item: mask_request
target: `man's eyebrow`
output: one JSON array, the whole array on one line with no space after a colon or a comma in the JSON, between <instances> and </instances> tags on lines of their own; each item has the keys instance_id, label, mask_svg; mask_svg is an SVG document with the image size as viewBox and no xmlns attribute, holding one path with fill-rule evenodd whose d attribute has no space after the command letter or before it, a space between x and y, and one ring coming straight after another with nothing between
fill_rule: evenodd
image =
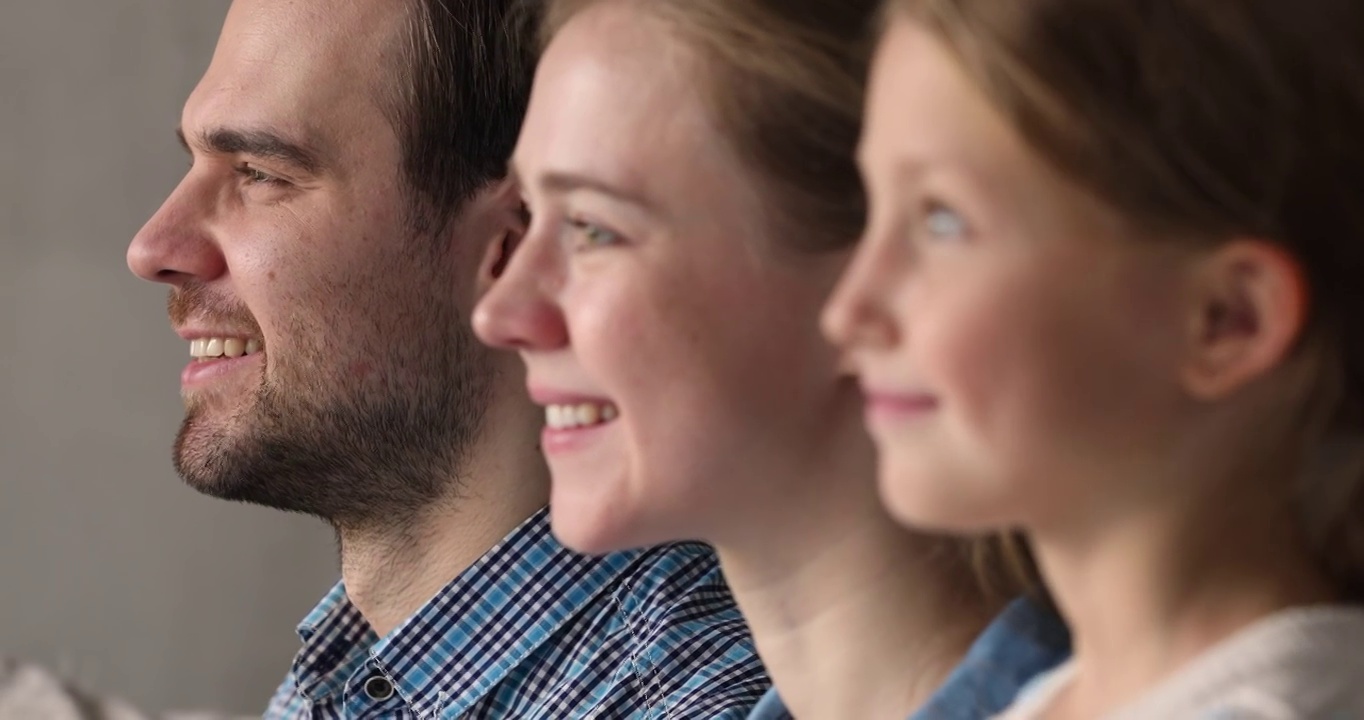
<instances>
[{"instance_id":1,"label":"man's eyebrow","mask_svg":"<svg viewBox=\"0 0 1364 720\"><path fill-rule=\"evenodd\" d=\"M258 130L238 130L226 128L216 128L205 131L197 136L198 145L213 153L225 155L241 154L278 160L288 163L309 174L315 174L323 167L319 153L303 144L289 140L273 132ZM190 151L190 144L182 128L177 128L176 133L181 145Z\"/></svg>"}]
</instances>

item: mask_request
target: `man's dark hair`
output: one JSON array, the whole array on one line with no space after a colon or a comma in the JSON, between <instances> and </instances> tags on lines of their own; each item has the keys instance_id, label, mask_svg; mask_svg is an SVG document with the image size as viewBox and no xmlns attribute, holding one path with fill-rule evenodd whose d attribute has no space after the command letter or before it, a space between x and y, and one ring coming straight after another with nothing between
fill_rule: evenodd
<instances>
[{"instance_id":1,"label":"man's dark hair","mask_svg":"<svg viewBox=\"0 0 1364 720\"><path fill-rule=\"evenodd\" d=\"M503 178L525 114L537 54L535 39L535 3L515 0L408 0L409 15L395 74L390 113L402 147L402 176L412 200L410 212L414 229L424 233L443 231L465 202L491 182Z\"/></svg>"}]
</instances>

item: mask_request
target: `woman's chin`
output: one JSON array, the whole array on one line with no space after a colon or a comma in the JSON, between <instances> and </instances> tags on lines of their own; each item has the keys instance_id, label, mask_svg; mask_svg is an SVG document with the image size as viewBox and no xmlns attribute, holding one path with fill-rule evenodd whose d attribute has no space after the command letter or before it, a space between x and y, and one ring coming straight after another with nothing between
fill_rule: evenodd
<instances>
[{"instance_id":1,"label":"woman's chin","mask_svg":"<svg viewBox=\"0 0 1364 720\"><path fill-rule=\"evenodd\" d=\"M996 530L994 521L999 514L951 483L938 482L942 478L926 478L921 468L900 473L894 467L883 465L880 472L879 485L881 499L891 517L904 526L920 531L937 534L971 536Z\"/></svg>"},{"instance_id":2,"label":"woman's chin","mask_svg":"<svg viewBox=\"0 0 1364 720\"><path fill-rule=\"evenodd\" d=\"M583 554L599 555L657 544L658 540L648 538L645 533L638 532L638 525L630 512L613 503L598 502L588 498L567 498L556 492L550 506L552 530L557 540L567 548Z\"/></svg>"}]
</instances>

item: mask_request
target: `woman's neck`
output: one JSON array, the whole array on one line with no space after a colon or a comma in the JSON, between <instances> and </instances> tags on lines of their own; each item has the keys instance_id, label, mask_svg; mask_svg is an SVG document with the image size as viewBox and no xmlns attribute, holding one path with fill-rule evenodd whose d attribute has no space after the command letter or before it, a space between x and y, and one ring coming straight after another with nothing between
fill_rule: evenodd
<instances>
[{"instance_id":1,"label":"woman's neck","mask_svg":"<svg viewBox=\"0 0 1364 720\"><path fill-rule=\"evenodd\" d=\"M1102 529L1080 533L1032 532L1034 548L1052 594L1072 629L1075 650L1076 678L1048 711L1049 720L1097 717L1136 700L1197 656L1260 619L1286 608L1330 601L1335 597L1325 577L1314 567L1303 545L1297 539L1290 503L1273 504L1244 498L1236 507L1192 503L1187 506L1135 513L1116 523L1109 517Z\"/></svg>"},{"instance_id":2,"label":"woman's neck","mask_svg":"<svg viewBox=\"0 0 1364 720\"><path fill-rule=\"evenodd\" d=\"M939 540L914 535L894 524L873 502L867 513L843 516L843 522L830 522L828 515L802 524L784 537L773 534L768 542L750 548L718 547L722 566L739 605L748 620L761 655L787 707L802 720L857 718L903 719L925 701L960 660L974 638L998 608L987 604L974 589L966 565Z\"/></svg>"}]
</instances>

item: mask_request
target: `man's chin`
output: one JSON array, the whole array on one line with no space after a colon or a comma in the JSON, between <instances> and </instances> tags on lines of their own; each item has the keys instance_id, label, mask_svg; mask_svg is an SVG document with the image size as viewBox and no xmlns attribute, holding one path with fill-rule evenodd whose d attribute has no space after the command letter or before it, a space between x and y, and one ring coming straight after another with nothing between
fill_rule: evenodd
<instances>
[{"instance_id":1,"label":"man's chin","mask_svg":"<svg viewBox=\"0 0 1364 720\"><path fill-rule=\"evenodd\" d=\"M197 387L189 388L181 387L180 396L186 415L185 422L211 422L214 416L229 416L240 411L241 400L243 393L223 387Z\"/></svg>"},{"instance_id":2,"label":"man's chin","mask_svg":"<svg viewBox=\"0 0 1364 720\"><path fill-rule=\"evenodd\" d=\"M276 485L280 480L265 473L252 470L248 464L232 458L215 459L205 462L203 458L193 456L187 457L177 454L175 461L176 470L183 482L194 490L204 495L218 499L262 506L282 511L315 514L315 508L307 507L297 497L281 495Z\"/></svg>"},{"instance_id":3,"label":"man's chin","mask_svg":"<svg viewBox=\"0 0 1364 720\"><path fill-rule=\"evenodd\" d=\"M241 454L234 446L239 442L225 426L210 421L210 413L198 399L187 402L187 411L174 445L173 463L177 473L186 484L198 492L211 496L226 499L242 494L243 475L240 471L240 461L233 456Z\"/></svg>"},{"instance_id":4,"label":"man's chin","mask_svg":"<svg viewBox=\"0 0 1364 720\"><path fill-rule=\"evenodd\" d=\"M194 490L202 494L221 499L235 499L244 493L240 476L223 472L222 463L203 458L193 453L187 453L177 450L174 462L176 472L184 483Z\"/></svg>"},{"instance_id":5,"label":"man's chin","mask_svg":"<svg viewBox=\"0 0 1364 720\"><path fill-rule=\"evenodd\" d=\"M320 490L326 483L318 458L335 459L330 453L320 453L294 435L262 435L263 428L250 417L238 414L223 422L216 413L190 412L185 418L175 441L173 463L182 481L197 492L219 499L262 506L282 511L306 514L328 519L330 515L327 493Z\"/></svg>"},{"instance_id":6,"label":"man's chin","mask_svg":"<svg viewBox=\"0 0 1364 720\"><path fill-rule=\"evenodd\" d=\"M198 470L180 469L179 474L183 482L192 489L204 495L218 499L237 501L250 494L243 489L240 483L233 483L219 477L213 477Z\"/></svg>"}]
</instances>

